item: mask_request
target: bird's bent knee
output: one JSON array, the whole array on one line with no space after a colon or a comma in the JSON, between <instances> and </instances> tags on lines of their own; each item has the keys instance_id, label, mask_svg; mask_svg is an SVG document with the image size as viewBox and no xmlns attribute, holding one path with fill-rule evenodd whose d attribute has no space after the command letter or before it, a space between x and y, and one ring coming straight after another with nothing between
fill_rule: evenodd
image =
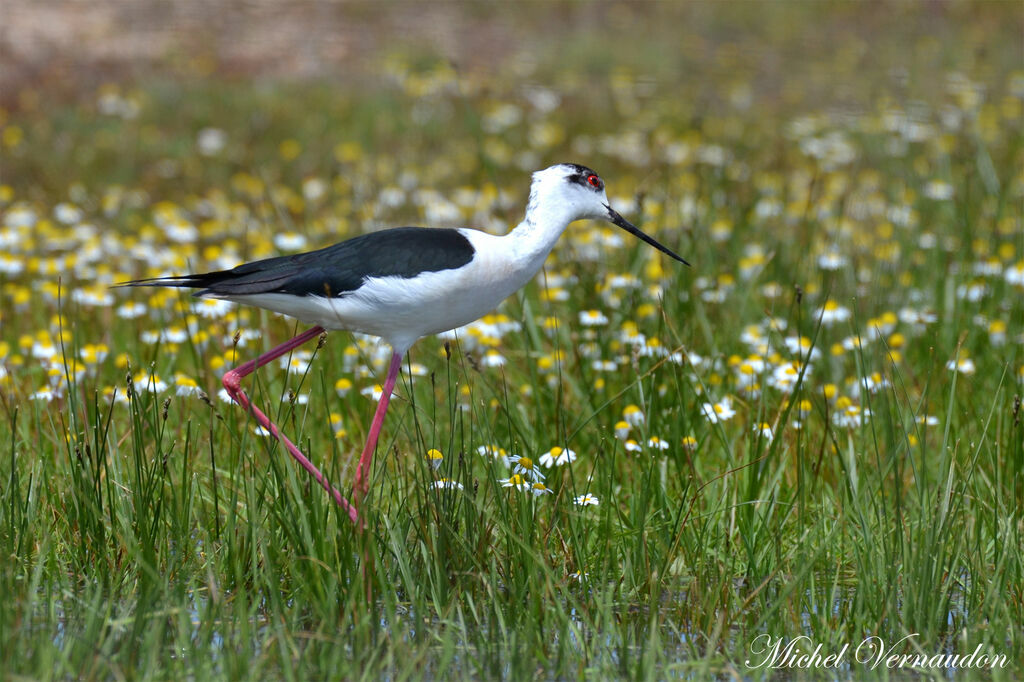
<instances>
[{"instance_id":1,"label":"bird's bent knee","mask_svg":"<svg viewBox=\"0 0 1024 682\"><path fill-rule=\"evenodd\" d=\"M222 379L222 383L225 389L230 393L237 391L240 385L240 376L234 370L230 370L223 375Z\"/></svg>"}]
</instances>

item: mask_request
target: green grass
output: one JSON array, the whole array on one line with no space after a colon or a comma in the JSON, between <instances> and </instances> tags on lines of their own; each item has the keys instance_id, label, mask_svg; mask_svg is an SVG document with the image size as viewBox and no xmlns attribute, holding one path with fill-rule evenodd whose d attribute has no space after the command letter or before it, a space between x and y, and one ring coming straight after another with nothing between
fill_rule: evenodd
<instances>
[{"instance_id":1,"label":"green grass","mask_svg":"<svg viewBox=\"0 0 1024 682\"><path fill-rule=\"evenodd\" d=\"M0 116L0 666L13 678L760 678L773 672L749 666L758 637L809 637L825 654L851 647L840 670L811 671L813 677L908 676L856 661L852 650L869 636L902 654L969 654L979 645L1007 661L997 671L961 670L954 677L1012 679L1024 670L1024 289L1009 278L1024 266L1022 76L1008 6L949 7L945 20L908 11L914 28L881 29L865 52L865 36L830 23L851 12L870 33L867 10L792 6L760 23L734 7L683 31L672 7L650 8L629 24L621 60L594 53L611 38L603 27L537 43L533 75L512 64L455 72L426 46L393 51L353 84L276 82L257 86L219 76L155 75L62 98L44 89ZM306 236L308 249L359 233L368 227L432 222L450 208L418 191L458 200L460 190L484 186L447 221L502 229L519 221L531 167L577 160L601 171L625 215L694 263L689 270L626 237L622 247L598 245L592 232L598 225L572 225L542 277L498 309L518 326L481 345L424 338L410 355L426 369L413 379L404 371L377 452L360 534L277 443L257 435L239 407L218 399L219 372L274 345L298 331L294 323L254 309L199 317L187 294L106 288L132 277L216 267L219 256L250 259L281 252L273 237L288 231ZM244 388L338 485L347 491L375 404L359 393L384 377L372 344L330 333L303 372L287 373L275 362L246 379ZM499 461L477 454L488 443L535 459L554 446L571 447L574 464L544 470L551 493L540 498L501 485L512 473ZM789 392L769 386L773 372L812 350L786 347L793 334L807 338L816 357L796 367ZM629 436L645 447L629 453L614 432L629 404L646 418ZM548 83L560 106L544 114L524 96L524 86ZM737 415L714 425L700 405L730 396ZM204 156L197 134L214 126L226 133L226 146ZM103 96L135 102L133 118L101 113ZM792 24L827 33L788 49ZM819 311L829 299L850 313L829 325ZM764 54L777 54L771 85L757 76ZM624 324L659 343L633 345L622 339ZM69 202L83 215L63 224L55 208ZM520 117L497 124L494 111L513 103ZM578 317L595 308L609 319L589 328ZM749 325L760 325L764 348L743 340ZM204 392L176 395L176 373ZM116 311L126 301L146 305L133 320ZM168 388L150 393L141 372L166 380ZM72 295L77 288L113 299L93 304ZM947 363L969 357L975 369L953 373ZM486 365L486 346L507 360L501 368ZM635 277L636 286L613 289L610 276ZM431 447L445 455L436 472L425 459ZM870 410L870 418L840 420L846 409ZM826 270L818 260L836 253L844 263ZM181 329L181 337L154 340L148 333ZM106 358L89 360L91 343L107 347ZM578 507L573 500L589 492L601 501ZM334 383L343 376L354 387L343 397ZM246 343L235 334L243 328L263 335Z\"/></svg>"}]
</instances>

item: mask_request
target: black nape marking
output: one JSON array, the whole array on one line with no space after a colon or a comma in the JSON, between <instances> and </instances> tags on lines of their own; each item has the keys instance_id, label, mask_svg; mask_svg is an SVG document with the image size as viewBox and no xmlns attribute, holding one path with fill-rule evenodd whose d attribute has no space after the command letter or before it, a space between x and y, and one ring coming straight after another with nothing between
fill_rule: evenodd
<instances>
[{"instance_id":1,"label":"black nape marking","mask_svg":"<svg viewBox=\"0 0 1024 682\"><path fill-rule=\"evenodd\" d=\"M423 272L434 272L458 268L470 263L476 251L467 238L455 229L441 228L401 227L362 235L319 250L298 254L271 258L240 265L230 270L136 282L129 284L201 288L196 295L211 294L225 296L267 293L280 293L298 296L342 296L359 288L368 277L391 277L412 278Z\"/></svg>"},{"instance_id":2,"label":"black nape marking","mask_svg":"<svg viewBox=\"0 0 1024 682\"><path fill-rule=\"evenodd\" d=\"M604 187L604 182L596 172L589 168L578 164L564 164L571 168L573 172L565 178L569 181L595 191L601 191ZM597 186L590 184L588 179L592 176L597 179Z\"/></svg>"}]
</instances>

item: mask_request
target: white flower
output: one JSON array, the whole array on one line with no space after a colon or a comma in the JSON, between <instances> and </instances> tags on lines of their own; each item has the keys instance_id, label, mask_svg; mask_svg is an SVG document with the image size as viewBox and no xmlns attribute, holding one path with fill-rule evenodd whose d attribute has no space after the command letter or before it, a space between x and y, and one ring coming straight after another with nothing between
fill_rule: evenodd
<instances>
[{"instance_id":1,"label":"white flower","mask_svg":"<svg viewBox=\"0 0 1024 682\"><path fill-rule=\"evenodd\" d=\"M1004 275L1006 282L1011 285L1019 287L1024 287L1024 260L1022 260L1013 265L1008 267Z\"/></svg>"},{"instance_id":2,"label":"white flower","mask_svg":"<svg viewBox=\"0 0 1024 682\"><path fill-rule=\"evenodd\" d=\"M503 487L513 487L525 492L533 486L525 477L519 474L514 474L506 479L499 479L498 483L501 483Z\"/></svg>"},{"instance_id":3,"label":"white flower","mask_svg":"<svg viewBox=\"0 0 1024 682\"><path fill-rule=\"evenodd\" d=\"M731 401L727 396L721 400L715 403L703 403L701 407L702 411L709 422L713 424L726 421L730 419L736 414L731 405Z\"/></svg>"},{"instance_id":4,"label":"white flower","mask_svg":"<svg viewBox=\"0 0 1024 682\"><path fill-rule=\"evenodd\" d=\"M21 273L24 268L24 263L22 260L9 255L0 253L0 274L15 276Z\"/></svg>"},{"instance_id":5,"label":"white flower","mask_svg":"<svg viewBox=\"0 0 1024 682\"><path fill-rule=\"evenodd\" d=\"M489 444L485 445L482 445L477 448L477 452L482 456L492 458L500 462L506 466L509 466L510 462L510 458L507 453L506 450L495 445Z\"/></svg>"},{"instance_id":6,"label":"white flower","mask_svg":"<svg viewBox=\"0 0 1024 682\"><path fill-rule=\"evenodd\" d=\"M327 182L320 178L313 177L303 181L302 188L303 197L308 201L314 202L319 200L325 196L328 188Z\"/></svg>"},{"instance_id":7,"label":"white flower","mask_svg":"<svg viewBox=\"0 0 1024 682\"><path fill-rule=\"evenodd\" d=\"M235 304L229 301L221 299L207 297L203 297L193 303L193 311L202 317L208 319L215 319L223 317L233 309Z\"/></svg>"},{"instance_id":8,"label":"white flower","mask_svg":"<svg viewBox=\"0 0 1024 682\"><path fill-rule=\"evenodd\" d=\"M53 212L54 217L57 221L66 225L70 225L81 221L83 216L81 209L67 202L62 202L55 206Z\"/></svg>"},{"instance_id":9,"label":"white flower","mask_svg":"<svg viewBox=\"0 0 1024 682\"><path fill-rule=\"evenodd\" d=\"M178 344L184 343L189 338L186 330L180 327L175 326L167 328L161 332L161 336L162 340L169 343Z\"/></svg>"},{"instance_id":10,"label":"white flower","mask_svg":"<svg viewBox=\"0 0 1024 682\"><path fill-rule=\"evenodd\" d=\"M866 424L871 416L871 411L865 408L861 408L854 404L849 404L845 408L840 409L833 413L832 418L833 422L836 426L848 428L854 428Z\"/></svg>"},{"instance_id":11,"label":"white flower","mask_svg":"<svg viewBox=\"0 0 1024 682\"><path fill-rule=\"evenodd\" d=\"M202 393L196 381L184 374L178 373L175 377L176 396L187 396L198 395Z\"/></svg>"},{"instance_id":12,"label":"white flower","mask_svg":"<svg viewBox=\"0 0 1024 682\"><path fill-rule=\"evenodd\" d=\"M429 464L435 469L439 468L443 460L443 454L437 449L432 448L427 451L426 456Z\"/></svg>"},{"instance_id":13,"label":"white flower","mask_svg":"<svg viewBox=\"0 0 1024 682\"><path fill-rule=\"evenodd\" d=\"M830 300L815 312L815 317L820 319L822 324L827 327L837 323L844 322L850 319L851 314L850 310L840 305L834 301Z\"/></svg>"},{"instance_id":14,"label":"white flower","mask_svg":"<svg viewBox=\"0 0 1024 682\"><path fill-rule=\"evenodd\" d=\"M947 364L946 368L951 371L957 372L969 376L974 374L976 370L976 366L972 359L964 357L959 359L952 360Z\"/></svg>"},{"instance_id":15,"label":"white flower","mask_svg":"<svg viewBox=\"0 0 1024 682\"><path fill-rule=\"evenodd\" d=\"M481 363L484 367L488 367L490 368L503 366L506 362L506 358L494 349L488 349L484 354Z\"/></svg>"},{"instance_id":16,"label":"white flower","mask_svg":"<svg viewBox=\"0 0 1024 682\"><path fill-rule=\"evenodd\" d=\"M548 494L553 494L554 491L546 487L543 483L539 482L534 482L530 489L534 496L539 497Z\"/></svg>"},{"instance_id":17,"label":"white flower","mask_svg":"<svg viewBox=\"0 0 1024 682\"><path fill-rule=\"evenodd\" d=\"M948 182L940 180L932 180L926 184L923 193L928 198L939 201L952 199L954 194L954 187Z\"/></svg>"},{"instance_id":18,"label":"white flower","mask_svg":"<svg viewBox=\"0 0 1024 682\"><path fill-rule=\"evenodd\" d=\"M143 391L155 393L160 393L167 389L167 384L157 376L143 372L133 377L133 384L136 391Z\"/></svg>"},{"instance_id":19,"label":"white flower","mask_svg":"<svg viewBox=\"0 0 1024 682\"><path fill-rule=\"evenodd\" d=\"M135 319L144 315L147 311L147 307L143 304L139 302L125 302L117 308L116 313L121 319Z\"/></svg>"},{"instance_id":20,"label":"white flower","mask_svg":"<svg viewBox=\"0 0 1024 682\"><path fill-rule=\"evenodd\" d=\"M589 493L578 496L574 499L574 503L579 506L595 506L599 505L599 499L595 496Z\"/></svg>"},{"instance_id":21,"label":"white flower","mask_svg":"<svg viewBox=\"0 0 1024 682\"><path fill-rule=\"evenodd\" d=\"M513 473L522 475L534 482L543 481L544 476L535 465L535 463L532 458L518 455L509 456L509 462L513 467Z\"/></svg>"},{"instance_id":22,"label":"white flower","mask_svg":"<svg viewBox=\"0 0 1024 682\"><path fill-rule=\"evenodd\" d=\"M542 454L539 459L539 463L544 466L549 468L553 466L560 466L571 463L577 458L576 453L570 449L557 446Z\"/></svg>"},{"instance_id":23,"label":"white flower","mask_svg":"<svg viewBox=\"0 0 1024 682\"><path fill-rule=\"evenodd\" d=\"M313 357L313 352L306 350L295 350L288 356L283 357L279 359L280 366L288 371L288 373L303 374L307 372L312 361Z\"/></svg>"},{"instance_id":24,"label":"white flower","mask_svg":"<svg viewBox=\"0 0 1024 682\"><path fill-rule=\"evenodd\" d=\"M283 251L296 251L304 249L308 243L306 237L301 234L293 232L286 232L275 235L273 240L276 247Z\"/></svg>"},{"instance_id":25,"label":"white flower","mask_svg":"<svg viewBox=\"0 0 1024 682\"><path fill-rule=\"evenodd\" d=\"M806 357L809 352L811 361L820 357L820 352L818 348L812 346L812 341L807 337L788 336L784 339L784 343L790 353L802 357Z\"/></svg>"},{"instance_id":26,"label":"white flower","mask_svg":"<svg viewBox=\"0 0 1024 682\"><path fill-rule=\"evenodd\" d=\"M223 130L212 127L208 127L200 130L197 135L197 146L201 155L208 156L212 156L221 152L227 144L227 135Z\"/></svg>"},{"instance_id":27,"label":"white flower","mask_svg":"<svg viewBox=\"0 0 1024 682\"><path fill-rule=\"evenodd\" d=\"M31 354L33 358L44 360L47 360L54 357L57 353L57 349L50 340L44 340L36 339L33 343L31 350Z\"/></svg>"},{"instance_id":28,"label":"white flower","mask_svg":"<svg viewBox=\"0 0 1024 682\"><path fill-rule=\"evenodd\" d=\"M600 310L587 310L579 312L579 320L581 325L586 326L602 326L608 324L609 320Z\"/></svg>"},{"instance_id":29,"label":"white flower","mask_svg":"<svg viewBox=\"0 0 1024 682\"><path fill-rule=\"evenodd\" d=\"M847 258L841 254L835 251L828 251L819 256L818 261L818 265L822 270L831 271L839 270L846 266L848 262Z\"/></svg>"},{"instance_id":30,"label":"white flower","mask_svg":"<svg viewBox=\"0 0 1024 682\"><path fill-rule=\"evenodd\" d=\"M763 423L759 426L755 426L753 429L754 433L759 433L762 438L769 444L773 439L774 435L769 423Z\"/></svg>"},{"instance_id":31,"label":"white flower","mask_svg":"<svg viewBox=\"0 0 1024 682\"><path fill-rule=\"evenodd\" d=\"M768 385L787 394L794 389L799 378L801 370L800 365L795 362L785 362L775 368L767 381ZM804 370L805 376L810 374L810 368L809 366Z\"/></svg>"},{"instance_id":32,"label":"white flower","mask_svg":"<svg viewBox=\"0 0 1024 682\"><path fill-rule=\"evenodd\" d=\"M360 393L376 402L380 401L384 393L383 387L379 384L374 384L374 385L366 387L360 390Z\"/></svg>"},{"instance_id":33,"label":"white flower","mask_svg":"<svg viewBox=\"0 0 1024 682\"><path fill-rule=\"evenodd\" d=\"M623 412L623 419L630 425L634 427L644 424L645 420L645 415L639 407L635 405L628 405Z\"/></svg>"},{"instance_id":34,"label":"white flower","mask_svg":"<svg viewBox=\"0 0 1024 682\"><path fill-rule=\"evenodd\" d=\"M61 397L60 392L48 386L44 386L30 395L30 400L36 400L48 403L57 398Z\"/></svg>"},{"instance_id":35,"label":"white flower","mask_svg":"<svg viewBox=\"0 0 1024 682\"><path fill-rule=\"evenodd\" d=\"M460 483L447 478L441 478L433 482L433 486L435 489L448 490L463 490L464 486Z\"/></svg>"}]
</instances>

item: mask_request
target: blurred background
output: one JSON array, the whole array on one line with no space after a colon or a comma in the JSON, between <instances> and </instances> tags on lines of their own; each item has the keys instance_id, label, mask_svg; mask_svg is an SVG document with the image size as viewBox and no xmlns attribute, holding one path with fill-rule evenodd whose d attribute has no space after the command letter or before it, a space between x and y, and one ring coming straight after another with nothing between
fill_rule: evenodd
<instances>
[{"instance_id":1,"label":"blurred background","mask_svg":"<svg viewBox=\"0 0 1024 682\"><path fill-rule=\"evenodd\" d=\"M630 69L641 81L640 97L688 98L698 111L720 95L722 81L736 84L733 103L812 98L863 105L865 92L854 92L836 76L851 72L870 73L879 85L894 83L909 96L924 96L941 86L928 78L936 67L955 65L981 78L1021 64L1022 13L1018 2L821 2L773 3L747 2L453 2L380 4L365 2L218 2L149 0L113 2L6 0L0 36L0 89L7 107L32 96L25 89L74 89L106 81L139 78L158 72L189 78L216 76L243 80L312 79L354 84L380 76L389 56L403 54L442 59L459 73L476 76L478 85L501 93L534 77L570 94L593 86L593 77L614 69Z\"/></svg>"}]
</instances>

